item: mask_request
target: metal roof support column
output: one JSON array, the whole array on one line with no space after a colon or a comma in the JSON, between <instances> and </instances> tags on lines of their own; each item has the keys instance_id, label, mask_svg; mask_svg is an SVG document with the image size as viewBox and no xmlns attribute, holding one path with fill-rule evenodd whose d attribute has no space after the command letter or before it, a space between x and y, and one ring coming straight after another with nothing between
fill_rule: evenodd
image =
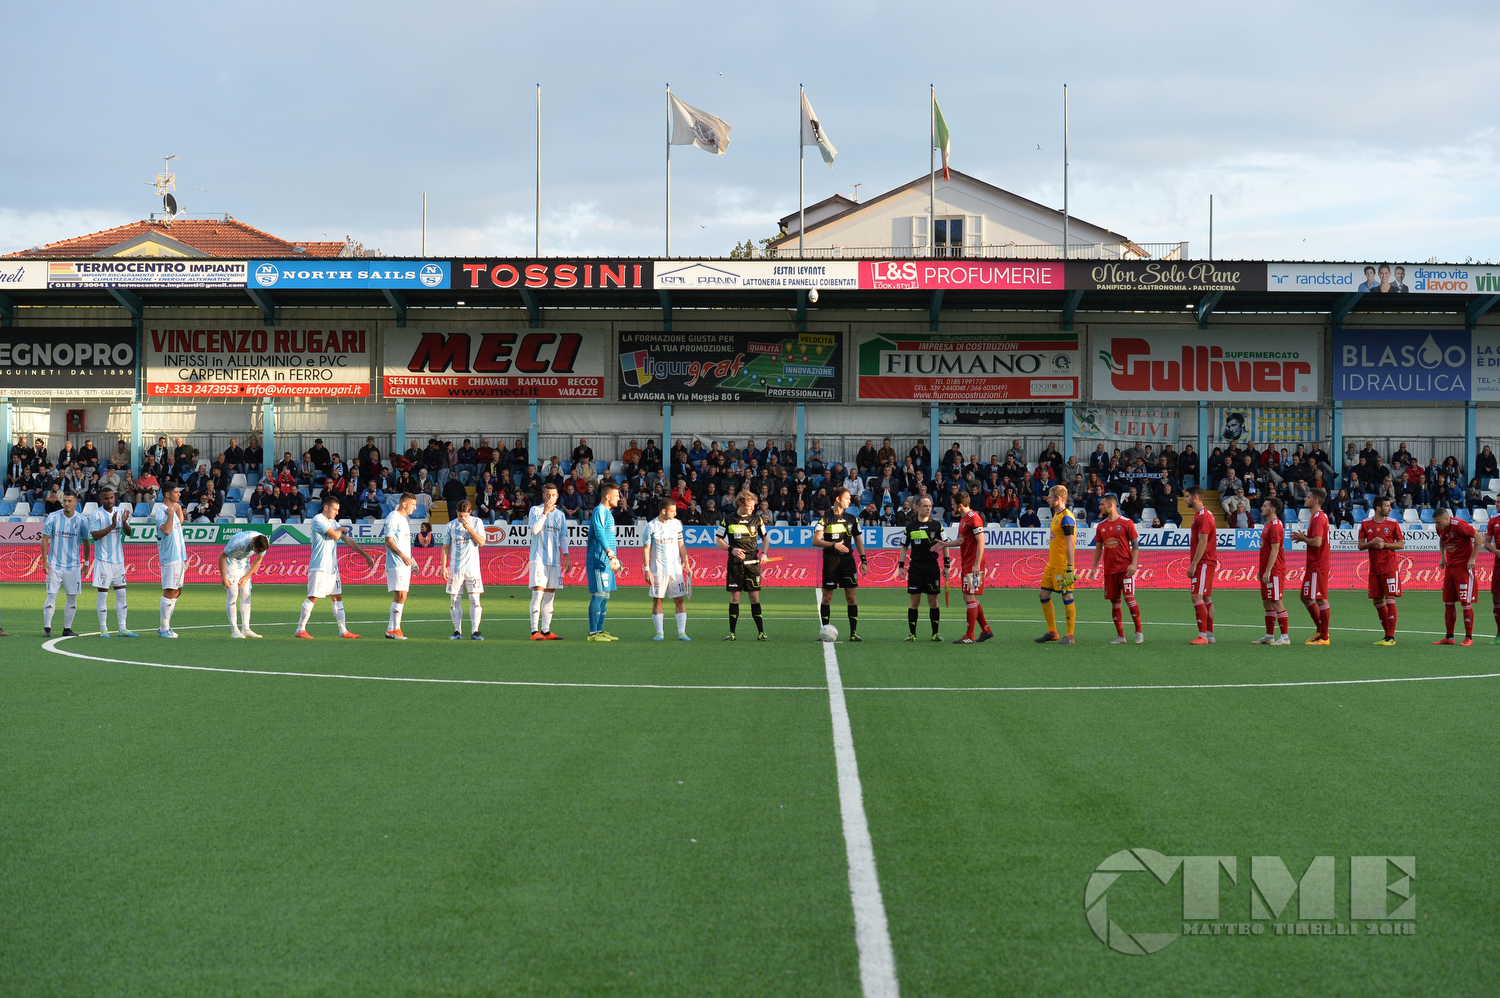
<instances>
[{"instance_id":1,"label":"metal roof support column","mask_svg":"<svg viewBox=\"0 0 1500 998\"><path fill-rule=\"evenodd\" d=\"M807 304L808 296L806 290L798 290L797 295L797 305L796 332L800 334L806 332L807 314Z\"/></svg>"},{"instance_id":2,"label":"metal roof support column","mask_svg":"<svg viewBox=\"0 0 1500 998\"><path fill-rule=\"evenodd\" d=\"M406 324L406 305L403 294L396 290L382 287L382 293L394 311L398 328L404 328Z\"/></svg>"},{"instance_id":3,"label":"metal roof support column","mask_svg":"<svg viewBox=\"0 0 1500 998\"><path fill-rule=\"evenodd\" d=\"M1199 330L1208 329L1207 322L1208 318L1223 296L1224 291L1214 291L1206 294L1200 301L1195 310Z\"/></svg>"},{"instance_id":4,"label":"metal roof support column","mask_svg":"<svg viewBox=\"0 0 1500 998\"><path fill-rule=\"evenodd\" d=\"M263 322L265 326L274 326L276 317L276 305L269 292L258 288L247 288L247 293L250 298L263 314Z\"/></svg>"},{"instance_id":5,"label":"metal roof support column","mask_svg":"<svg viewBox=\"0 0 1500 998\"><path fill-rule=\"evenodd\" d=\"M1062 329L1066 331L1073 331L1075 316L1084 294L1083 289L1075 289L1067 292L1065 298L1062 313Z\"/></svg>"},{"instance_id":6,"label":"metal roof support column","mask_svg":"<svg viewBox=\"0 0 1500 998\"><path fill-rule=\"evenodd\" d=\"M16 307L14 301L6 295L0 294L0 327L13 327L15 323L15 317Z\"/></svg>"},{"instance_id":7,"label":"metal roof support column","mask_svg":"<svg viewBox=\"0 0 1500 998\"><path fill-rule=\"evenodd\" d=\"M1474 329L1479 319L1498 303L1500 303L1500 295L1492 295L1476 299L1468 303L1465 310L1465 318L1466 328L1471 331Z\"/></svg>"},{"instance_id":8,"label":"metal roof support column","mask_svg":"<svg viewBox=\"0 0 1500 998\"><path fill-rule=\"evenodd\" d=\"M527 288L520 288L519 293L528 311L531 328L540 328L542 324L542 312L539 300L534 292Z\"/></svg>"},{"instance_id":9,"label":"metal roof support column","mask_svg":"<svg viewBox=\"0 0 1500 998\"><path fill-rule=\"evenodd\" d=\"M930 332L938 332L939 328L939 316L941 311L944 294L944 290L934 290L931 295L929 306Z\"/></svg>"},{"instance_id":10,"label":"metal roof support column","mask_svg":"<svg viewBox=\"0 0 1500 998\"><path fill-rule=\"evenodd\" d=\"M671 332L673 328L673 315L672 317L673 304L671 292L667 290L658 290L662 314L663 332Z\"/></svg>"},{"instance_id":11,"label":"metal roof support column","mask_svg":"<svg viewBox=\"0 0 1500 998\"><path fill-rule=\"evenodd\" d=\"M1341 329L1345 318L1366 292L1357 291L1343 294L1336 301L1331 312L1330 316L1333 329Z\"/></svg>"}]
</instances>

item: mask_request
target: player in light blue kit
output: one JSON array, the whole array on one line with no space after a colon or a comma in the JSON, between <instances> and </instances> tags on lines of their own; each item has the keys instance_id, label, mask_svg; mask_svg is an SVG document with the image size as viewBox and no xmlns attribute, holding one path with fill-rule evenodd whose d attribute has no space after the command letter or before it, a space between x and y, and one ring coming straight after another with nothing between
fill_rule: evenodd
<instances>
[{"instance_id":1,"label":"player in light blue kit","mask_svg":"<svg viewBox=\"0 0 1500 998\"><path fill-rule=\"evenodd\" d=\"M607 642L618 640L604 629L609 593L616 588L615 573L622 567L616 555L617 548L615 522L612 510L619 504L619 487L611 482L601 486L599 502L590 515L590 529L587 541L586 571L590 595L589 612L589 634L587 640Z\"/></svg>"},{"instance_id":2,"label":"player in light blue kit","mask_svg":"<svg viewBox=\"0 0 1500 998\"><path fill-rule=\"evenodd\" d=\"M356 639L360 636L348 630L337 557L338 542L342 540L363 558L367 567L373 567L374 557L353 538L352 531L339 525L338 518L341 503L337 495L330 495L324 502L322 509L310 522L311 543L308 579L308 596L302 605L295 638L312 639L306 628L317 600L325 596L330 597L340 638Z\"/></svg>"},{"instance_id":3,"label":"player in light blue kit","mask_svg":"<svg viewBox=\"0 0 1500 998\"><path fill-rule=\"evenodd\" d=\"M257 638L262 637L250 628L251 616L252 576L259 566L269 546L267 535L247 529L232 536L219 556L218 562L222 581L226 589L226 612L233 638Z\"/></svg>"},{"instance_id":4,"label":"player in light blue kit","mask_svg":"<svg viewBox=\"0 0 1500 998\"><path fill-rule=\"evenodd\" d=\"M80 551L86 527L86 520L76 509L76 495L67 494L62 497L63 508L48 515L44 522L41 540L41 553L46 572L46 597L43 608L44 634L50 638L58 590L62 590L66 596L63 637L76 636L71 626L77 609L77 599L81 589L81 566Z\"/></svg>"},{"instance_id":5,"label":"player in light blue kit","mask_svg":"<svg viewBox=\"0 0 1500 998\"><path fill-rule=\"evenodd\" d=\"M171 617L184 584L185 574L185 543L181 527L186 520L179 501L180 487L176 482L168 482L162 487L161 500L152 513L157 532L158 557L162 591L158 637L174 639L178 636L171 628Z\"/></svg>"},{"instance_id":6,"label":"player in light blue kit","mask_svg":"<svg viewBox=\"0 0 1500 998\"><path fill-rule=\"evenodd\" d=\"M527 520L530 544L528 585L532 592L530 606L531 640L558 640L562 638L550 629L556 590L560 588L563 577L570 567L569 541L565 514L557 507L558 493L556 485L548 484L542 487L542 504L531 508Z\"/></svg>"},{"instance_id":7,"label":"player in light blue kit","mask_svg":"<svg viewBox=\"0 0 1500 998\"><path fill-rule=\"evenodd\" d=\"M462 639L460 596L466 588L470 604L471 640L484 640L480 628L482 615L481 596L484 590L481 574L479 550L485 543L484 529L477 517L471 515L472 503L465 498L456 505L456 519L449 523L442 553L442 566L450 601L450 615L454 629L451 639L458 640Z\"/></svg>"},{"instance_id":8,"label":"player in light blue kit","mask_svg":"<svg viewBox=\"0 0 1500 998\"><path fill-rule=\"evenodd\" d=\"M126 590L126 570L123 554L123 536L132 536L127 507L116 505L116 495L112 489L104 488L99 491L99 506L89 518L87 526L93 546L92 582L97 591L97 612L100 636L106 638L111 636L107 625L108 615L108 591L114 589L118 632L121 637L134 638L139 636L127 629L128 606Z\"/></svg>"}]
</instances>

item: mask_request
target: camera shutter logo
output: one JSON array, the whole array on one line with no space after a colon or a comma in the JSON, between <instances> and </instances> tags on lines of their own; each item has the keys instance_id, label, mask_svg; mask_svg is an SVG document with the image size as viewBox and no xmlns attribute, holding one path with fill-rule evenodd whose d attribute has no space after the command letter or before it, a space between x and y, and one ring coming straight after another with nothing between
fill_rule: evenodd
<instances>
[{"instance_id":1,"label":"camera shutter logo","mask_svg":"<svg viewBox=\"0 0 1500 998\"><path fill-rule=\"evenodd\" d=\"M1165 856L1150 849L1132 849L1120 851L1101 862L1091 876L1085 893L1085 909L1088 922L1096 937L1115 951L1130 955L1144 955L1160 951L1179 937L1181 928L1166 932L1133 932L1125 930L1108 915L1106 890L1125 872L1151 872L1161 884L1168 884L1179 869L1185 866L1183 880L1183 919L1215 919L1219 918L1218 871L1221 866L1233 882L1237 877L1237 859L1232 856Z\"/></svg>"}]
</instances>

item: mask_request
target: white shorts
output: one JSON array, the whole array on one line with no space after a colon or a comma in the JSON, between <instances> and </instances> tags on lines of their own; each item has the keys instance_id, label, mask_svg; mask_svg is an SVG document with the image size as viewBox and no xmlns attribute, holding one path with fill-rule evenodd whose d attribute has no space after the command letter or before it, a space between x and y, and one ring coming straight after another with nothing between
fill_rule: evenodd
<instances>
[{"instance_id":1,"label":"white shorts","mask_svg":"<svg viewBox=\"0 0 1500 998\"><path fill-rule=\"evenodd\" d=\"M653 572L653 581L649 588L650 596L654 599L662 599L667 598L676 599L685 597L688 590L684 577L681 573L669 575Z\"/></svg>"},{"instance_id":2,"label":"white shorts","mask_svg":"<svg viewBox=\"0 0 1500 998\"><path fill-rule=\"evenodd\" d=\"M483 593L484 587L481 577L477 572L461 575L454 574L446 583L446 592L451 595L457 595L465 586L470 594L477 595Z\"/></svg>"},{"instance_id":3,"label":"white shorts","mask_svg":"<svg viewBox=\"0 0 1500 998\"><path fill-rule=\"evenodd\" d=\"M185 577L185 562L175 562L162 564L160 569L161 581L161 588L165 590L171 589L176 590L183 588Z\"/></svg>"},{"instance_id":4,"label":"white shorts","mask_svg":"<svg viewBox=\"0 0 1500 998\"><path fill-rule=\"evenodd\" d=\"M46 590L49 595L55 594L61 589L66 595L75 596L81 592L81 568L74 569L61 571L49 569L47 573Z\"/></svg>"},{"instance_id":5,"label":"white shorts","mask_svg":"<svg viewBox=\"0 0 1500 998\"><path fill-rule=\"evenodd\" d=\"M320 598L335 595L341 595L341 580L338 572L313 571L309 573L308 588L308 595L312 598Z\"/></svg>"},{"instance_id":6,"label":"white shorts","mask_svg":"<svg viewBox=\"0 0 1500 998\"><path fill-rule=\"evenodd\" d=\"M561 584L562 576L561 566L549 566L533 561L530 565L528 587L535 589L539 588L555 590L562 588Z\"/></svg>"},{"instance_id":7,"label":"white shorts","mask_svg":"<svg viewBox=\"0 0 1500 998\"><path fill-rule=\"evenodd\" d=\"M121 563L104 563L96 560L93 565L92 582L93 587L97 589L108 589L124 587L127 583L125 565Z\"/></svg>"},{"instance_id":8,"label":"white shorts","mask_svg":"<svg viewBox=\"0 0 1500 998\"><path fill-rule=\"evenodd\" d=\"M248 564L242 565L236 565L232 563L226 563L224 568L223 577L226 587L250 588L251 584L250 578L246 577L249 570Z\"/></svg>"},{"instance_id":9,"label":"white shorts","mask_svg":"<svg viewBox=\"0 0 1500 998\"><path fill-rule=\"evenodd\" d=\"M410 589L411 575L411 568L403 564L393 568L388 566L386 570L387 586L389 592L405 592Z\"/></svg>"}]
</instances>

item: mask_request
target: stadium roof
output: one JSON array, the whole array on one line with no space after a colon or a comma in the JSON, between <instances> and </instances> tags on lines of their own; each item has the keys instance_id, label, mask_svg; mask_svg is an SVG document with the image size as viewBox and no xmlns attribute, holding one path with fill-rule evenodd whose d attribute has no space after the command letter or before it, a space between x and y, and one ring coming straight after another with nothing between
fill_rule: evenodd
<instances>
[{"instance_id":1,"label":"stadium roof","mask_svg":"<svg viewBox=\"0 0 1500 998\"><path fill-rule=\"evenodd\" d=\"M215 257L232 259L304 256L314 258L336 258L345 254L349 243L341 241L320 241L290 242L225 216L221 219L144 220L14 253L5 254L4 258L23 258L74 259L86 257Z\"/></svg>"}]
</instances>

